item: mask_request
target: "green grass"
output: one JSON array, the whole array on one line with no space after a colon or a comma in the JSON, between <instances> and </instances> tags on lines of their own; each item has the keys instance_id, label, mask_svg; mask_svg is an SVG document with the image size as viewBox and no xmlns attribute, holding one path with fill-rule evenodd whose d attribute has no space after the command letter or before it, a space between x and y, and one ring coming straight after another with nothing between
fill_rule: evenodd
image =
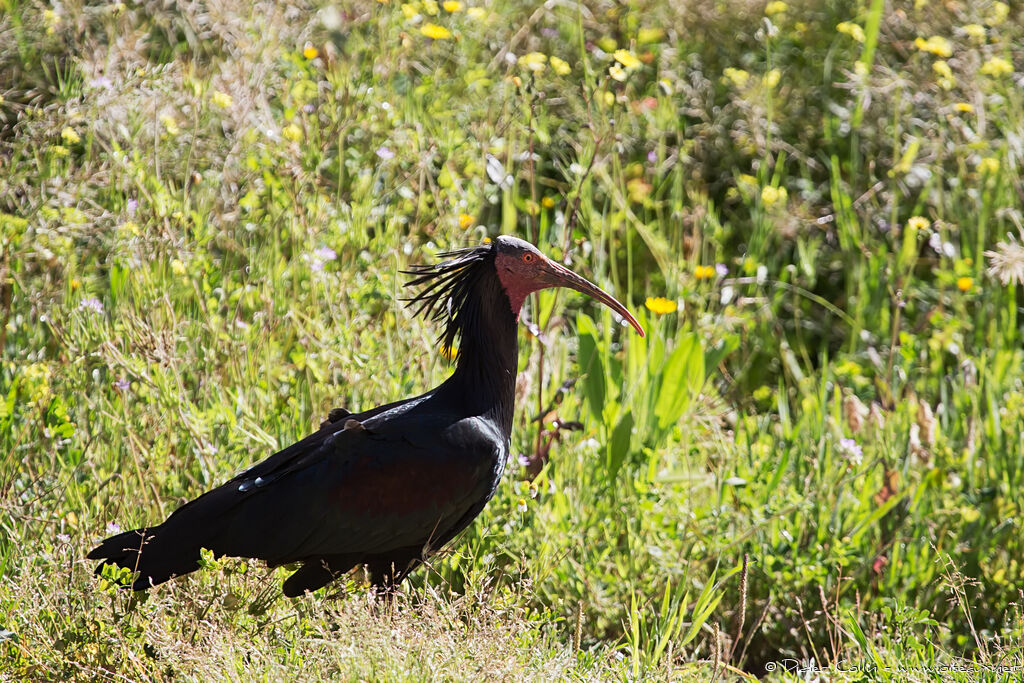
<instances>
[{"instance_id":1,"label":"green grass","mask_svg":"<svg viewBox=\"0 0 1024 683\"><path fill-rule=\"evenodd\" d=\"M1024 397L1019 291L1021 268L1022 15L1002 3L688 3L505 4L484 10L382 2L317 3L298 9L261 1L237 16L210 5L142 1L123 5L0 0L0 566L0 674L17 679L687 680L792 679L812 661L836 680L1019 680L1024 639L1021 585ZM307 433L335 406L358 410L427 390L447 375L435 328L403 308L403 267L502 232L522 235L627 301L650 333L642 340L593 303L566 291L542 292L524 311L513 465L480 519L386 606L374 601L358 576L296 601L280 596L283 571L227 558L142 596L124 593L82 558L114 521L125 528L155 522L186 501ZM665 297L679 308L666 314L644 308L647 297ZM448 38L428 39L425 24L447 28Z\"/></svg>"}]
</instances>

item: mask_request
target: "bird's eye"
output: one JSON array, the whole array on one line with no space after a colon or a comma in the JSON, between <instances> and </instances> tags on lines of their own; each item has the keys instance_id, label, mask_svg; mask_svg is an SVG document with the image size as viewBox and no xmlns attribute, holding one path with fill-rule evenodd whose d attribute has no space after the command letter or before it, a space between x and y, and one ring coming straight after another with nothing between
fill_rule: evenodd
<instances>
[{"instance_id":1,"label":"bird's eye","mask_svg":"<svg viewBox=\"0 0 1024 683\"><path fill-rule=\"evenodd\" d=\"M534 258L533 254L529 253L524 253L522 257L522 260L527 263L533 262Z\"/></svg>"}]
</instances>

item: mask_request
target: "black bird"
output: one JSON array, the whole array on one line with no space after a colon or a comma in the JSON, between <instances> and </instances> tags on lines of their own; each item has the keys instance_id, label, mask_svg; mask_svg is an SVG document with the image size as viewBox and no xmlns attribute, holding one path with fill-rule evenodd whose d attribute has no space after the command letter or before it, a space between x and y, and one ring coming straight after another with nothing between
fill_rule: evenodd
<instances>
[{"instance_id":1,"label":"black bird","mask_svg":"<svg viewBox=\"0 0 1024 683\"><path fill-rule=\"evenodd\" d=\"M442 254L446 260L434 265L412 267L409 285L423 288L408 301L417 311L445 324L440 343L459 350L455 371L444 383L423 395L356 413L336 409L316 432L179 508L160 525L128 531L106 539L87 557L112 565L138 572L131 588L142 590L198 569L201 547L217 555L262 559L272 566L300 562L304 564L283 583L286 597L319 588L359 565L367 565L372 584L386 590L395 586L422 560L445 545L470 524L494 494L509 455L518 357L516 327L522 303L530 293L549 287L568 287L589 295L616 311L643 336L642 327L621 303L589 281L545 257L531 243L503 235L488 244Z\"/></svg>"}]
</instances>

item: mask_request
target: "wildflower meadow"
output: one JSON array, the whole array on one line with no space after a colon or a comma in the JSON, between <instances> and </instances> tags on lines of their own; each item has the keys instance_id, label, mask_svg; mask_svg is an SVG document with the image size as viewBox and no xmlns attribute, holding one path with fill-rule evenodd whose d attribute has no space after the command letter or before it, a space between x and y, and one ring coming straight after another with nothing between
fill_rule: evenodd
<instances>
[{"instance_id":1,"label":"wildflower meadow","mask_svg":"<svg viewBox=\"0 0 1024 683\"><path fill-rule=\"evenodd\" d=\"M292 2L0 0L0 680L637 680L1024 681L1024 317L1021 312L1024 277L1024 18L1019 3L983 0L513 2L357 0ZM385 602L358 571L299 599L280 594L287 569L205 553L202 570L143 593L123 589L127 571L95 573L85 555L103 536L162 520L180 505L314 430L335 407L358 411L429 390L449 374L456 351L437 343L438 327L406 307L405 268L504 233L524 238L623 300L648 331L641 339L604 308L566 289L532 295L519 325L520 364L511 458L497 493L476 522Z\"/></svg>"}]
</instances>

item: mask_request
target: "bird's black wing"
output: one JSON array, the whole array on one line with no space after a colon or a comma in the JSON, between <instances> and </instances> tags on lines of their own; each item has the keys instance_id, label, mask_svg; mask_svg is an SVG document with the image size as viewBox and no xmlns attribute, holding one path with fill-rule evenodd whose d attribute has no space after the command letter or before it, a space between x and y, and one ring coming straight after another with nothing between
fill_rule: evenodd
<instances>
[{"instance_id":1,"label":"bird's black wing","mask_svg":"<svg viewBox=\"0 0 1024 683\"><path fill-rule=\"evenodd\" d=\"M200 547L221 555L260 558L273 565L326 555L343 555L357 558L425 544L435 547L450 537L451 530L476 514L494 490L507 446L498 428L484 419L438 416L406 405L361 422L351 418L331 424L178 509L160 526L144 530L146 538L141 554L132 549L142 537L133 531L107 540L89 556L140 571L136 589L195 569Z\"/></svg>"}]
</instances>

